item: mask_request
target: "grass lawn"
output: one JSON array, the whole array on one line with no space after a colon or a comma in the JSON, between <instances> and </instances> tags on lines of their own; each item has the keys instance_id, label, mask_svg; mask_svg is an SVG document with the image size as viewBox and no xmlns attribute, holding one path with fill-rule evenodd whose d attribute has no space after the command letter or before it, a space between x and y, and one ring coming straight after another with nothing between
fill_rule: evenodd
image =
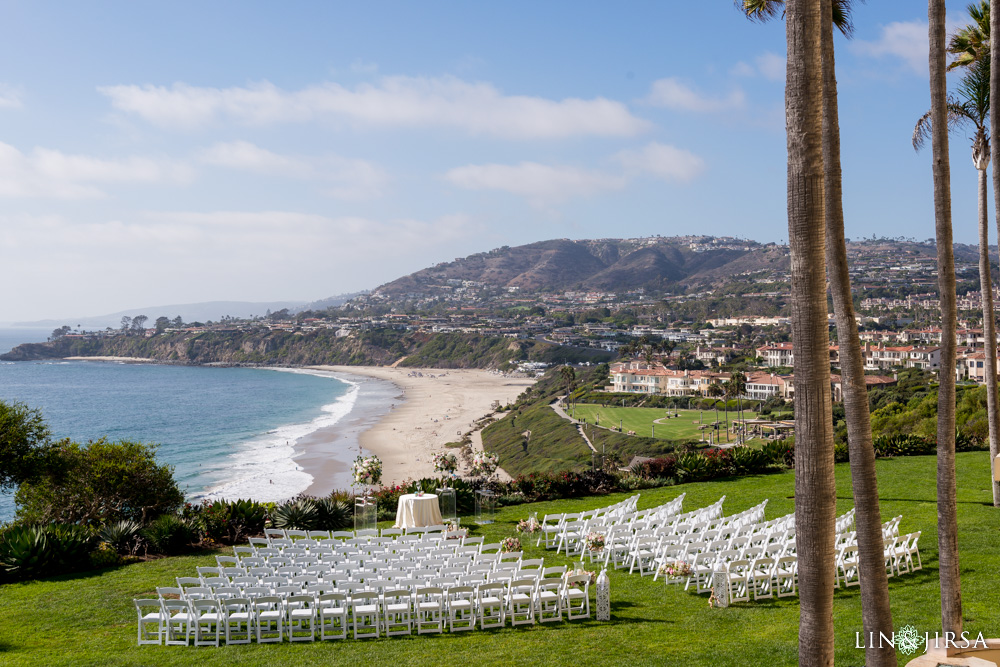
<instances>
[{"instance_id":1,"label":"grass lawn","mask_svg":"<svg viewBox=\"0 0 1000 667\"><path fill-rule=\"evenodd\" d=\"M673 417L675 411L658 408L628 407L609 407L593 404L577 404L574 409L576 418L594 425L598 417L600 425L617 428L621 421L624 431L634 431L639 436L673 440L697 440L704 436L707 440L708 432L700 430L701 424L713 424L716 420L715 410L678 410L679 417ZM720 411L718 417L721 441L725 443L724 427L725 421L725 411ZM749 411L743 411L747 419L755 418L756 414ZM731 410L729 414L730 421L737 418L737 413ZM735 435L730 432L730 441L735 441ZM671 416L669 419L665 418L668 412Z\"/></svg>"},{"instance_id":2,"label":"grass lawn","mask_svg":"<svg viewBox=\"0 0 1000 667\"><path fill-rule=\"evenodd\" d=\"M497 664L774 666L797 663L798 598L736 604L728 609L709 609L706 597L621 571L611 573L612 622L594 620L513 629L372 640L197 648L137 646L135 614L131 598L151 596L156 586L170 585L176 576L191 576L196 565L214 564L211 553L148 562L94 573L0 586L0 665L81 665L383 665ZM939 628L940 608L936 544L935 457L926 456L877 461L884 519L902 513L901 532L924 531L919 544L924 570L889 580L895 627L912 623L921 633ZM1000 512L990 505L987 453L958 454L958 502L965 629L991 637L1000 636ZM658 505L686 491L685 510L705 506L726 494L725 513L730 515L768 498L767 519L793 511L794 475L789 472L643 491L639 508ZM863 666L863 651L855 649L855 632L862 631L859 588L835 592L836 665ZM480 528L490 541L512 534L514 523L531 512L576 511L605 505L626 497L620 495L517 506L498 512L498 523ZM838 514L853 506L848 465L837 465ZM526 549L526 557L545 556L547 565L568 562L532 545Z\"/></svg>"}]
</instances>

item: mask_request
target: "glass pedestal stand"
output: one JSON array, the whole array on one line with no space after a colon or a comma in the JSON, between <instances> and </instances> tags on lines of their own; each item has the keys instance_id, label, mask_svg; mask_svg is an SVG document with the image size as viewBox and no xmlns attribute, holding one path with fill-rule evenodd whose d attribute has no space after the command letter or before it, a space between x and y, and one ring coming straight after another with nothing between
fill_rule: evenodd
<instances>
[{"instance_id":1,"label":"glass pedestal stand","mask_svg":"<svg viewBox=\"0 0 1000 667\"><path fill-rule=\"evenodd\" d=\"M366 489L363 494L355 497L354 514L354 526L355 532L377 530L377 503L370 489Z\"/></svg>"},{"instance_id":2,"label":"glass pedestal stand","mask_svg":"<svg viewBox=\"0 0 1000 667\"><path fill-rule=\"evenodd\" d=\"M493 491L483 489L476 492L475 503L475 511L476 523L480 525L490 524L494 523L496 499Z\"/></svg>"},{"instance_id":3,"label":"glass pedestal stand","mask_svg":"<svg viewBox=\"0 0 1000 667\"><path fill-rule=\"evenodd\" d=\"M458 522L457 507L457 501L455 489L451 488L440 488L437 492L439 500L439 506L442 518L445 524L451 523L457 526Z\"/></svg>"}]
</instances>

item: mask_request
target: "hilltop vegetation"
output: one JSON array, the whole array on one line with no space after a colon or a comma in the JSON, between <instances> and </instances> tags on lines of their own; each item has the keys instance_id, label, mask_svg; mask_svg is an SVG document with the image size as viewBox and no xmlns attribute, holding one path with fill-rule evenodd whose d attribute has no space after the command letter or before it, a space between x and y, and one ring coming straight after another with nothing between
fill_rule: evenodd
<instances>
[{"instance_id":1,"label":"hilltop vegetation","mask_svg":"<svg viewBox=\"0 0 1000 667\"><path fill-rule=\"evenodd\" d=\"M535 340L523 340L459 333L426 334L387 329L374 329L339 338L331 328L311 331L216 331L159 333L153 336L61 337L47 343L25 344L0 357L12 361L79 356L111 356L144 358L159 361L192 364L315 365L389 365L405 357L401 365L416 367L447 368L504 368L519 361L543 361L554 363L607 360L611 355L601 351L576 348Z\"/></svg>"}]
</instances>

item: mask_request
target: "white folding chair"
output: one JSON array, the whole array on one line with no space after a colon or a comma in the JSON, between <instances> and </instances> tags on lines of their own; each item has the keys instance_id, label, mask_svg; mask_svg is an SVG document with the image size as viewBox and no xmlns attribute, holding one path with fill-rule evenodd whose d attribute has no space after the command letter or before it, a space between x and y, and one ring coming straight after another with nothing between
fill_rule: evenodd
<instances>
[{"instance_id":1,"label":"white folding chair","mask_svg":"<svg viewBox=\"0 0 1000 667\"><path fill-rule=\"evenodd\" d=\"M534 579L518 579L510 582L507 591L507 613L510 617L512 626L535 623L535 597L536 583Z\"/></svg>"},{"instance_id":2,"label":"white folding chair","mask_svg":"<svg viewBox=\"0 0 1000 667\"><path fill-rule=\"evenodd\" d=\"M475 629L476 616L475 601L475 588L463 585L447 588L447 609L450 632L462 631Z\"/></svg>"},{"instance_id":3,"label":"white folding chair","mask_svg":"<svg viewBox=\"0 0 1000 667\"><path fill-rule=\"evenodd\" d=\"M777 598L796 596L797 582L797 558L794 556L784 556L777 560L774 571L775 573L774 584L777 589Z\"/></svg>"},{"instance_id":4,"label":"white folding chair","mask_svg":"<svg viewBox=\"0 0 1000 667\"><path fill-rule=\"evenodd\" d=\"M166 635L165 644L187 646L190 642L193 633L192 614L188 600L160 599L161 609L165 625Z\"/></svg>"},{"instance_id":5,"label":"white folding chair","mask_svg":"<svg viewBox=\"0 0 1000 667\"><path fill-rule=\"evenodd\" d=\"M774 573L773 571L775 562L773 558L764 557L753 560L748 579L749 587L752 591L755 600L769 598L773 598L773 591L772 584Z\"/></svg>"},{"instance_id":6,"label":"white folding chair","mask_svg":"<svg viewBox=\"0 0 1000 667\"><path fill-rule=\"evenodd\" d=\"M478 594L477 605L481 629L497 628L505 626L505 585L497 583L498 584L483 584L478 587Z\"/></svg>"},{"instance_id":7,"label":"white folding chair","mask_svg":"<svg viewBox=\"0 0 1000 667\"><path fill-rule=\"evenodd\" d=\"M538 579L535 589L535 617L539 623L554 622L562 621L562 605L564 594L564 582L563 578ZM523 579L520 581L532 581Z\"/></svg>"},{"instance_id":8,"label":"white folding chair","mask_svg":"<svg viewBox=\"0 0 1000 667\"><path fill-rule=\"evenodd\" d=\"M225 615L224 610L219 601L214 599L201 599L190 601L195 633L194 646L219 646L220 642L222 629L225 622Z\"/></svg>"},{"instance_id":9,"label":"white folding chair","mask_svg":"<svg viewBox=\"0 0 1000 667\"><path fill-rule=\"evenodd\" d=\"M138 617L138 632L137 637L138 645L158 645L162 643L165 626L165 614L159 597L155 599L134 599L134 603Z\"/></svg>"},{"instance_id":10,"label":"white folding chair","mask_svg":"<svg viewBox=\"0 0 1000 667\"><path fill-rule=\"evenodd\" d=\"M290 642L305 641L315 641L316 609L316 600L312 595L298 594L288 596L285 605L286 612L287 634Z\"/></svg>"},{"instance_id":11,"label":"white folding chair","mask_svg":"<svg viewBox=\"0 0 1000 667\"><path fill-rule=\"evenodd\" d=\"M351 606L353 630L355 639L364 638L375 638L379 637L380 626L379 593L372 591L356 591L351 596Z\"/></svg>"},{"instance_id":12,"label":"white folding chair","mask_svg":"<svg viewBox=\"0 0 1000 667\"><path fill-rule=\"evenodd\" d=\"M443 633L444 597L444 591L441 587L430 586L426 587L417 587L414 596L414 611L416 615L415 623L418 634L435 633Z\"/></svg>"},{"instance_id":13,"label":"white folding chair","mask_svg":"<svg viewBox=\"0 0 1000 667\"><path fill-rule=\"evenodd\" d=\"M590 614L589 591L590 575L582 574L580 575L571 575L563 579L564 584L562 594L568 620L575 620L589 618Z\"/></svg>"},{"instance_id":14,"label":"white folding chair","mask_svg":"<svg viewBox=\"0 0 1000 667\"><path fill-rule=\"evenodd\" d=\"M317 610L321 641L331 639L345 639L347 635L348 616L347 599L346 593L332 592L320 595L317 599Z\"/></svg>"},{"instance_id":15,"label":"white folding chair","mask_svg":"<svg viewBox=\"0 0 1000 667\"><path fill-rule=\"evenodd\" d=\"M412 611L412 599L409 589L403 588L385 588L383 596L383 604L384 626L386 636L393 636L410 635L412 631L413 616Z\"/></svg>"},{"instance_id":16,"label":"white folding chair","mask_svg":"<svg viewBox=\"0 0 1000 667\"><path fill-rule=\"evenodd\" d=\"M252 608L250 599L245 597L231 597L221 601L225 611L225 634L226 644L250 644L253 633L254 614Z\"/></svg>"},{"instance_id":17,"label":"white folding chair","mask_svg":"<svg viewBox=\"0 0 1000 667\"><path fill-rule=\"evenodd\" d=\"M279 643L283 641L284 631L284 611L282 599L277 596L265 595L253 599L253 607L255 619L256 636L258 644L263 643Z\"/></svg>"}]
</instances>

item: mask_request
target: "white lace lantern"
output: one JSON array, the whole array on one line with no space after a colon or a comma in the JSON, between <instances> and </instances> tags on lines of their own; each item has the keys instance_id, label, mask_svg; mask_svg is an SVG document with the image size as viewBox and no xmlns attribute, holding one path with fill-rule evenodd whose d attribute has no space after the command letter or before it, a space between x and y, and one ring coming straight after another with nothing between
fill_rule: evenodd
<instances>
[{"instance_id":1,"label":"white lace lantern","mask_svg":"<svg viewBox=\"0 0 1000 667\"><path fill-rule=\"evenodd\" d=\"M598 621L609 621L611 616L610 611L610 580L605 569L602 569L596 581L597 593L596 601L597 607L596 613Z\"/></svg>"},{"instance_id":2,"label":"white lace lantern","mask_svg":"<svg viewBox=\"0 0 1000 667\"><path fill-rule=\"evenodd\" d=\"M722 608L728 607L730 602L729 593L730 592L728 574L724 568L719 568L714 571L712 581L712 596L714 599L714 606Z\"/></svg>"}]
</instances>

